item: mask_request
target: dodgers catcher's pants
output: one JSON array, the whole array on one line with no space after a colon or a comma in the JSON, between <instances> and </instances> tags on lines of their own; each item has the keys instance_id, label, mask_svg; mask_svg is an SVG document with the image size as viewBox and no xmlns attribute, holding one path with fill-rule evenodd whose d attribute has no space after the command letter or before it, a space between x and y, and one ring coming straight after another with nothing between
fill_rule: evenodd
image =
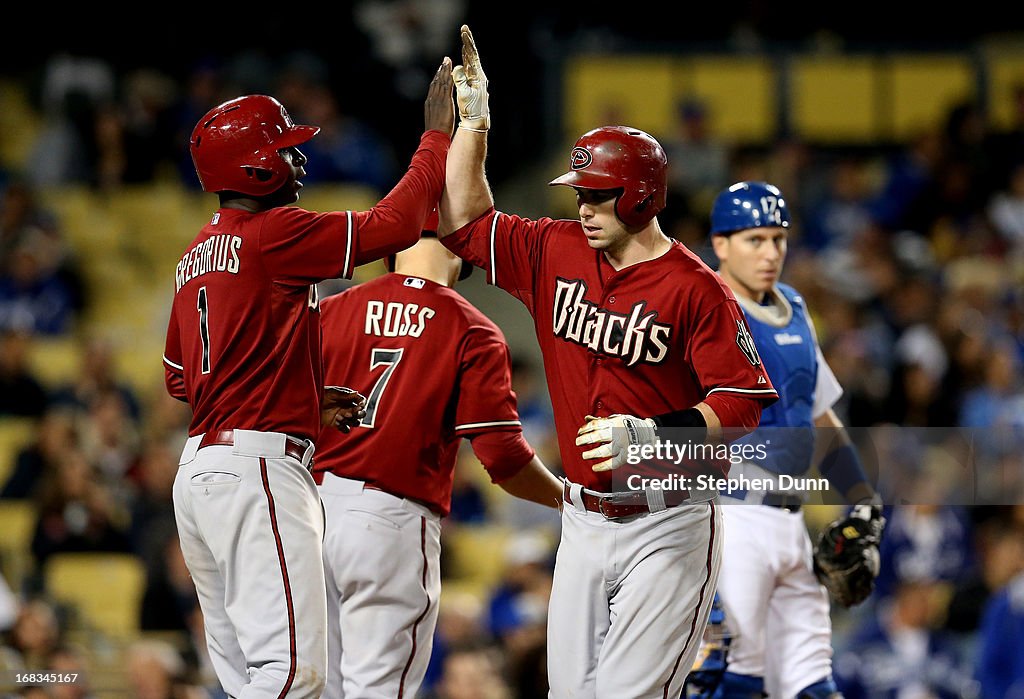
<instances>
[{"instance_id":1,"label":"dodgers catcher's pants","mask_svg":"<svg viewBox=\"0 0 1024 699\"><path fill-rule=\"evenodd\" d=\"M601 514L582 509L579 484L571 484L572 503L563 505L561 538L556 558L548 622L548 670L551 699L661 699L678 697L696 656L710 612L721 564L722 518L717 500L690 503L621 521L610 521Z\"/></svg>"},{"instance_id":2,"label":"dodgers catcher's pants","mask_svg":"<svg viewBox=\"0 0 1024 699\"><path fill-rule=\"evenodd\" d=\"M812 547L803 514L724 497L723 503L726 531L719 594L725 610L726 623L734 635L729 656L729 672L765 678L765 688L772 697L790 698L806 687L831 676L831 632L830 605L827 593L815 577L812 566Z\"/></svg>"},{"instance_id":3,"label":"dodgers catcher's pants","mask_svg":"<svg viewBox=\"0 0 1024 699\"><path fill-rule=\"evenodd\" d=\"M174 509L182 552L198 593L211 662L226 693L238 699L320 698L326 673L326 601L322 558L323 512L316 486L307 468L314 449L311 442L300 460L286 455L286 435L279 433L235 430L234 446L199 446L201 435L187 439L173 487Z\"/></svg>"},{"instance_id":4,"label":"dodgers catcher's pants","mask_svg":"<svg viewBox=\"0 0 1024 699\"><path fill-rule=\"evenodd\" d=\"M325 699L390 699L415 697L427 670L439 610L440 582L440 517L422 504L365 486L363 482L325 473L320 490L326 513L324 560L328 595L329 661Z\"/></svg>"}]
</instances>

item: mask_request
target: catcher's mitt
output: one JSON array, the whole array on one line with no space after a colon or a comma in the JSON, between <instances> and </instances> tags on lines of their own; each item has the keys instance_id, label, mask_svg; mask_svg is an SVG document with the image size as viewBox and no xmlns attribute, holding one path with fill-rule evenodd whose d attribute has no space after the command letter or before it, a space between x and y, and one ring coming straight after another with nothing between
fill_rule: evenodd
<instances>
[{"instance_id":1,"label":"catcher's mitt","mask_svg":"<svg viewBox=\"0 0 1024 699\"><path fill-rule=\"evenodd\" d=\"M871 593L880 568L879 552L878 548L885 524L880 505L873 503L855 505L849 516L832 522L821 533L813 555L813 567L817 578L839 604L848 608L863 602Z\"/></svg>"}]
</instances>

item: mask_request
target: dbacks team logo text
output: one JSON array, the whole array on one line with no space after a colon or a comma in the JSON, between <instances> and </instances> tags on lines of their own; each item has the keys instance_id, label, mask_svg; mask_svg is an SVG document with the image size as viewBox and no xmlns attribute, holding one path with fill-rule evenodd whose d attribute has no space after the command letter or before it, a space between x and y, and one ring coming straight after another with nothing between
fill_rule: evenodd
<instances>
[{"instance_id":1,"label":"dbacks team logo text","mask_svg":"<svg viewBox=\"0 0 1024 699\"><path fill-rule=\"evenodd\" d=\"M668 355L671 326L654 321L658 315L656 311L645 312L646 303L642 302L635 303L628 313L614 313L584 299L588 286L581 280L567 280L557 277L553 306L553 332L555 336L603 354L620 357L628 367L639 363L658 364L664 361Z\"/></svg>"}]
</instances>

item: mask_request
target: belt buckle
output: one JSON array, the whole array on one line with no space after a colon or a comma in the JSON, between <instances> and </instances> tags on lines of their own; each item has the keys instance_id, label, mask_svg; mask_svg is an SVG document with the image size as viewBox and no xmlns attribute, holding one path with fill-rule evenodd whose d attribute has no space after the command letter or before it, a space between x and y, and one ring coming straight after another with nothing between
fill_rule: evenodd
<instances>
[{"instance_id":1,"label":"belt buckle","mask_svg":"<svg viewBox=\"0 0 1024 699\"><path fill-rule=\"evenodd\" d=\"M617 515L609 514L605 509L605 504L614 505L627 504L631 497L632 493L612 493L598 498L598 511L607 519L615 521L633 515Z\"/></svg>"}]
</instances>

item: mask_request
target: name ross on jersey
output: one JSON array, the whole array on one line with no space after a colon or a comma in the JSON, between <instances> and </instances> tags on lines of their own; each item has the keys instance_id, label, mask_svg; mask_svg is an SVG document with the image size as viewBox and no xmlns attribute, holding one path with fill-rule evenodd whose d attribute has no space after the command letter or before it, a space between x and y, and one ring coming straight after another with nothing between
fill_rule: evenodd
<instances>
[{"instance_id":1,"label":"name ross on jersey","mask_svg":"<svg viewBox=\"0 0 1024 699\"><path fill-rule=\"evenodd\" d=\"M367 303L364 328L365 334L383 337L397 337L401 336L420 337L426 326L427 322L436 315L435 311L429 307L413 303L385 302L372 300Z\"/></svg>"},{"instance_id":2,"label":"name ross on jersey","mask_svg":"<svg viewBox=\"0 0 1024 699\"><path fill-rule=\"evenodd\" d=\"M181 259L176 267L176 291L180 290L188 281L211 272L226 272L234 274L238 274L240 263L238 253L242 244L243 240L240 236L228 234L221 234L213 236L189 250Z\"/></svg>"},{"instance_id":3,"label":"name ross on jersey","mask_svg":"<svg viewBox=\"0 0 1024 699\"><path fill-rule=\"evenodd\" d=\"M641 363L658 364L665 360L668 354L671 326L656 322L657 311L645 312L646 302L638 302L626 313L614 313L584 299L588 286L581 280L567 280L557 277L553 306L553 329L554 335L570 342L584 346L593 351L622 358L628 367Z\"/></svg>"}]
</instances>

